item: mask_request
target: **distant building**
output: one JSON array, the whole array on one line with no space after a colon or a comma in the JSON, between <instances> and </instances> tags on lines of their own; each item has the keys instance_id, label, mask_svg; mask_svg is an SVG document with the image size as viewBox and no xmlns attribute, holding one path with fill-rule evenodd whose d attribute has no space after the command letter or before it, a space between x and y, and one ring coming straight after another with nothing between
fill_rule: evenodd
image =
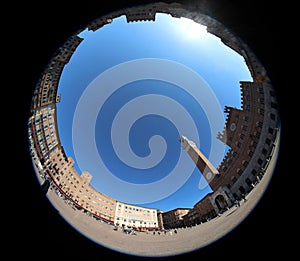
<instances>
[{"instance_id":1,"label":"distant building","mask_svg":"<svg viewBox=\"0 0 300 261\"><path fill-rule=\"evenodd\" d=\"M131 228L142 231L149 230L157 230L159 229L158 220L158 216L157 209L154 209L142 207L121 202L118 201L116 205L116 211L115 215L114 224L117 226L128 228Z\"/></svg>"},{"instance_id":2,"label":"distant building","mask_svg":"<svg viewBox=\"0 0 300 261\"><path fill-rule=\"evenodd\" d=\"M214 193L209 193L193 206L193 208L183 217L184 225L189 227L192 226L206 222L215 217L216 217L216 212L212 204L211 203L211 195Z\"/></svg>"},{"instance_id":3,"label":"distant building","mask_svg":"<svg viewBox=\"0 0 300 261\"><path fill-rule=\"evenodd\" d=\"M190 208L177 208L163 213L162 218L163 216L163 221L164 229L168 229L177 228L185 226L183 217L190 211Z\"/></svg>"}]
</instances>

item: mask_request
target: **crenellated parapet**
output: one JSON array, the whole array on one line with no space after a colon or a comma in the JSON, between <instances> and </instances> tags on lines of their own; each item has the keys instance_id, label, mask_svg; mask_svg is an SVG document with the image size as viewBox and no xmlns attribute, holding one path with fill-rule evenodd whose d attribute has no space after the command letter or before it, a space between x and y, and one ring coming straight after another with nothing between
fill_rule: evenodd
<instances>
[{"instance_id":1,"label":"crenellated parapet","mask_svg":"<svg viewBox=\"0 0 300 261\"><path fill-rule=\"evenodd\" d=\"M69 61L76 49L82 41L83 39L75 35L70 37L59 49L53 56L51 60L47 65L44 71L38 81L34 90L33 96L31 104L31 112L33 115L35 111L41 108L50 104L56 105L55 104L60 101L60 95L57 94L58 87L60 78L64 67Z\"/></svg>"}]
</instances>

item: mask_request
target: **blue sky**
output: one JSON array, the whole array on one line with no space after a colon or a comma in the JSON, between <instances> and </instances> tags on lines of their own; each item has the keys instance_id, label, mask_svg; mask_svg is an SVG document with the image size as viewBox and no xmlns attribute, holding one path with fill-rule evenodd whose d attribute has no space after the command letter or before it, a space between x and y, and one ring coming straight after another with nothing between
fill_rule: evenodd
<instances>
[{"instance_id":1,"label":"blue sky","mask_svg":"<svg viewBox=\"0 0 300 261\"><path fill-rule=\"evenodd\" d=\"M73 157L78 172L89 171L93 176L91 184L97 190L120 201L167 211L179 207L191 207L211 190L192 161L181 148L179 141L180 135L184 135L195 142L202 152L218 167L227 148L216 137L217 132L222 131L225 120L223 110L225 105L241 108L239 81L252 80L243 58L227 47L216 37L206 32L204 28L186 19L173 18L166 14L157 14L155 21L127 23L124 15L95 32L86 30L79 35L85 39L79 46L64 70L59 85L58 91L61 95L61 102L57 104L57 116L59 135L67 155Z\"/></svg>"}]
</instances>

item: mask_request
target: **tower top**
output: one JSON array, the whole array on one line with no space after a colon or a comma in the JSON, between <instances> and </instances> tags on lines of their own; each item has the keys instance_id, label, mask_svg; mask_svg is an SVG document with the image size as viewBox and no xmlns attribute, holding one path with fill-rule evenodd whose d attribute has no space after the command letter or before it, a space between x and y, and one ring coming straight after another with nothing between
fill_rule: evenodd
<instances>
[{"instance_id":1,"label":"tower top","mask_svg":"<svg viewBox=\"0 0 300 261\"><path fill-rule=\"evenodd\" d=\"M195 143L184 136L180 136L180 140L179 140L182 146L182 149L185 150L194 162L202 174L203 174L207 181L210 181L215 175L219 175L218 171L209 160L197 147Z\"/></svg>"},{"instance_id":2,"label":"tower top","mask_svg":"<svg viewBox=\"0 0 300 261\"><path fill-rule=\"evenodd\" d=\"M189 147L193 147L193 149L196 149L197 148L196 144L192 141L190 140L186 137L182 135L180 137L180 142L183 150L187 151L191 148Z\"/></svg>"}]
</instances>

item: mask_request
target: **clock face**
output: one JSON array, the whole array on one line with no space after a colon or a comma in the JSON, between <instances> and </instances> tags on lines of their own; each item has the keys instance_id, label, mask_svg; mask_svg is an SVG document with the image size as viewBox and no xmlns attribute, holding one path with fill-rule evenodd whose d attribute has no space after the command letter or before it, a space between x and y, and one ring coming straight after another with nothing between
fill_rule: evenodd
<instances>
[{"instance_id":1,"label":"clock face","mask_svg":"<svg viewBox=\"0 0 300 261\"><path fill-rule=\"evenodd\" d=\"M233 122L230 126L230 130L233 131L237 130L236 129L236 124L234 123Z\"/></svg>"},{"instance_id":2,"label":"clock face","mask_svg":"<svg viewBox=\"0 0 300 261\"><path fill-rule=\"evenodd\" d=\"M209 180L212 178L212 173L210 172L209 171L206 175L206 179Z\"/></svg>"}]
</instances>

